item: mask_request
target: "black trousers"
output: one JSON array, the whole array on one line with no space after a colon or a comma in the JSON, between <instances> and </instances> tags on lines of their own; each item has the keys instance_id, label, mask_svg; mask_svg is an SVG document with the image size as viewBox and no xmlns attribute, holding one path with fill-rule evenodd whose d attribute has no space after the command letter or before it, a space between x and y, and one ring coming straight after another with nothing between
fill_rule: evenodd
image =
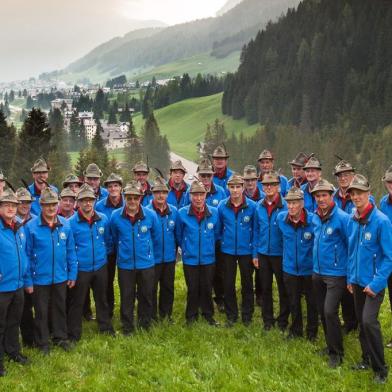
<instances>
[{"instance_id":1,"label":"black trousers","mask_svg":"<svg viewBox=\"0 0 392 392\"><path fill-rule=\"evenodd\" d=\"M138 306L137 310L138 322L138 326L146 329L150 327L152 318L154 278L154 267L136 270L127 270L118 268L118 279L120 291L120 315L123 331L127 333L134 331L134 313L136 294L137 293Z\"/></svg>"},{"instance_id":2,"label":"black trousers","mask_svg":"<svg viewBox=\"0 0 392 392\"><path fill-rule=\"evenodd\" d=\"M201 309L202 316L207 319L213 318L214 310L212 296L212 286L215 268L215 264L203 265L195 265L197 266L183 264L185 280L187 287L187 300L185 316L189 322L198 318L199 308Z\"/></svg>"},{"instance_id":3,"label":"black trousers","mask_svg":"<svg viewBox=\"0 0 392 392\"><path fill-rule=\"evenodd\" d=\"M254 280L255 294L256 300L260 301L261 304L262 293L261 280L260 276L260 270L255 268L254 269Z\"/></svg>"},{"instance_id":4,"label":"black trousers","mask_svg":"<svg viewBox=\"0 0 392 392\"><path fill-rule=\"evenodd\" d=\"M320 315L324 331L327 346L329 351L329 355L340 356L341 358L344 354L343 340L339 315L339 306L344 294L347 290L346 277L323 276L318 274L313 274L313 280L314 292L316 297L318 310Z\"/></svg>"},{"instance_id":5,"label":"black trousers","mask_svg":"<svg viewBox=\"0 0 392 392\"><path fill-rule=\"evenodd\" d=\"M116 257L117 257L116 253L113 253L108 256L107 271L107 277L108 281L107 288L107 301L109 309L109 313L110 317L113 317L115 302L114 284L116 269Z\"/></svg>"},{"instance_id":6,"label":"black trousers","mask_svg":"<svg viewBox=\"0 0 392 392\"><path fill-rule=\"evenodd\" d=\"M391 274L388 280L388 291L390 303L390 308L392 313L392 274Z\"/></svg>"},{"instance_id":7,"label":"black trousers","mask_svg":"<svg viewBox=\"0 0 392 392\"><path fill-rule=\"evenodd\" d=\"M286 273L283 273L283 278L286 290L288 295L290 307L291 318L290 335L301 337L303 334L303 323L301 299L303 293L304 294L307 308L307 320L306 333L308 338L314 338L317 336L318 326L318 315L316 302L314 295L312 281L312 276L297 276Z\"/></svg>"},{"instance_id":8,"label":"black trousers","mask_svg":"<svg viewBox=\"0 0 392 392\"><path fill-rule=\"evenodd\" d=\"M34 285L33 301L35 316L34 322L35 330L35 342L38 347L47 347L49 344L49 314L51 319L51 330L53 342L56 343L67 339L66 301L67 289L66 281L62 283L49 285Z\"/></svg>"},{"instance_id":9,"label":"black trousers","mask_svg":"<svg viewBox=\"0 0 392 392\"><path fill-rule=\"evenodd\" d=\"M345 328L348 330L356 329L358 325L357 317L355 313L354 299L352 294L346 289L343 295L341 300L342 316L344 323Z\"/></svg>"},{"instance_id":10,"label":"black trousers","mask_svg":"<svg viewBox=\"0 0 392 392\"><path fill-rule=\"evenodd\" d=\"M258 254L260 274L259 272L262 290L262 316L264 325L269 327L274 325L275 321L274 317L272 288L273 286L273 278L274 274L277 283L279 296L279 308L280 306L279 314L276 320L279 328L286 329L290 312L289 302L285 286L283 281L282 260L282 256L270 256Z\"/></svg>"},{"instance_id":11,"label":"black trousers","mask_svg":"<svg viewBox=\"0 0 392 392\"><path fill-rule=\"evenodd\" d=\"M24 291L24 304L21 322L20 325L20 329L22 337L22 341L23 345L32 346L34 345L34 327L33 304L33 294L29 294Z\"/></svg>"},{"instance_id":12,"label":"black trousers","mask_svg":"<svg viewBox=\"0 0 392 392\"><path fill-rule=\"evenodd\" d=\"M378 320L379 311L384 298L385 290L384 290L377 294L375 298L370 297L363 292L364 288L357 285L353 285L355 310L358 317L359 327L360 327L359 338L361 346L363 360L370 361L373 371L387 376L388 370L385 362L383 340L380 324Z\"/></svg>"},{"instance_id":13,"label":"black trousers","mask_svg":"<svg viewBox=\"0 0 392 392\"><path fill-rule=\"evenodd\" d=\"M223 253L224 267L225 267L224 274L224 302L227 319L233 321L237 321L238 317L238 308L236 292L236 286L237 264L238 263L240 271L241 283L241 289L242 301L241 305L242 321L251 321L254 310L253 276L253 267L251 255L235 256Z\"/></svg>"},{"instance_id":14,"label":"black trousers","mask_svg":"<svg viewBox=\"0 0 392 392\"><path fill-rule=\"evenodd\" d=\"M100 269L93 272L87 272L79 271L75 287L70 290L70 302L67 317L68 337L73 340L80 340L82 332L82 328L83 308L85 296L91 285L94 298L96 310L98 327L101 332L113 331L111 320L109 314L109 308L107 302L107 265L105 265Z\"/></svg>"},{"instance_id":15,"label":"black trousers","mask_svg":"<svg viewBox=\"0 0 392 392\"><path fill-rule=\"evenodd\" d=\"M220 244L217 244L215 248L216 261L215 264L215 270L213 280L213 286L215 295L214 300L218 305L224 305L224 277L225 267L224 262L223 255L220 249Z\"/></svg>"},{"instance_id":16,"label":"black trousers","mask_svg":"<svg viewBox=\"0 0 392 392\"><path fill-rule=\"evenodd\" d=\"M23 289L22 288L15 291L7 292L0 292L0 362L2 362L5 354L15 355L20 352L19 333L19 328L23 311L24 297Z\"/></svg>"},{"instance_id":17,"label":"black trousers","mask_svg":"<svg viewBox=\"0 0 392 392\"><path fill-rule=\"evenodd\" d=\"M173 307L174 299L175 262L175 261L171 262L167 262L158 264L155 265L154 277L155 276L154 282L153 299L153 318L156 319L158 318L158 307L159 309L159 318L171 317ZM158 296L158 285L159 287L159 299Z\"/></svg>"}]
</instances>

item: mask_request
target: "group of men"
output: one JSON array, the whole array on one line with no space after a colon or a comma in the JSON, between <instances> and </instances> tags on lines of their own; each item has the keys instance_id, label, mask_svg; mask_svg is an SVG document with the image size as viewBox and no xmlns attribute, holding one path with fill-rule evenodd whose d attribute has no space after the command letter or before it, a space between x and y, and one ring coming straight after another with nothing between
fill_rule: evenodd
<instances>
[{"instance_id":1,"label":"group of men","mask_svg":"<svg viewBox=\"0 0 392 392\"><path fill-rule=\"evenodd\" d=\"M135 330L135 304L137 299L137 327L148 329L154 320L171 320L174 300L175 268L180 249L187 292L185 315L187 325L193 324L201 315L211 326L217 326L214 316L214 300L218 309L226 314L228 328L240 319L246 327L252 322L255 300L261 307L263 328L267 331L276 326L290 339L304 336L301 297L305 297L307 311L306 338L313 342L317 337L320 316L327 346L323 353L327 355L329 367L336 368L343 362L344 349L339 310L341 305L345 332L358 329L363 358L354 368L358 370L373 368L376 382L385 383L388 374L378 316L388 282L390 297L392 292L392 178L392 166L382 178L388 192L377 209L368 181L343 159L335 167L338 189L322 177L322 165L316 157L300 153L290 162L293 178L289 180L274 170L274 155L265 149L258 158L259 167L247 165L241 176L228 169L228 154L223 146L217 146L210 159L204 159L199 163L196 180L189 186L184 180L187 171L180 160L172 163L168 182L159 176L150 185L148 165L141 161L133 167L134 180L124 185L121 177L113 173L101 184L102 172L95 163L88 165L82 179L74 175L66 176L61 193L48 182L49 167L43 159L36 160L31 170L34 181L28 188L4 189L6 178L0 174L0 375L5 375L3 356L22 364L27 362L19 346L19 328L24 345L37 347L44 355L50 353L50 343L67 350L82 337L82 318L90 313L90 289L93 294L99 332L115 336L112 321L115 303L113 284L117 270L120 298L120 315L123 335L131 335ZM237 264L240 272L242 302L239 310L236 292ZM273 276L278 287L279 311L273 312Z\"/></svg>"}]
</instances>

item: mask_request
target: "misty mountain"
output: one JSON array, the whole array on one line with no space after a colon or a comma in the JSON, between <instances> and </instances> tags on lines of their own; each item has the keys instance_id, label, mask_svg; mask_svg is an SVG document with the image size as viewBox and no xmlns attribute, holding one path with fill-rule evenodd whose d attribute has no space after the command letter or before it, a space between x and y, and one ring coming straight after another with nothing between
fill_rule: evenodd
<instances>
[{"instance_id":1,"label":"misty mountain","mask_svg":"<svg viewBox=\"0 0 392 392\"><path fill-rule=\"evenodd\" d=\"M121 39L112 40L95 49L87 55L69 65L64 71L74 73L85 72L94 67L95 71L115 76L141 67L158 66L197 54L209 52L213 49L217 51L219 44L229 37L233 36L236 46L240 48L254 36L257 31L265 27L268 21L276 19L290 7L296 6L300 0L244 0L222 16L197 20L192 22L180 24L155 31L144 32L147 36L137 38L132 35ZM229 54L231 50L226 50L225 55Z\"/></svg>"},{"instance_id":2,"label":"misty mountain","mask_svg":"<svg viewBox=\"0 0 392 392\"><path fill-rule=\"evenodd\" d=\"M228 11L233 8L241 2L243 0L227 0L227 2L216 12L216 16L220 16L227 12Z\"/></svg>"}]
</instances>

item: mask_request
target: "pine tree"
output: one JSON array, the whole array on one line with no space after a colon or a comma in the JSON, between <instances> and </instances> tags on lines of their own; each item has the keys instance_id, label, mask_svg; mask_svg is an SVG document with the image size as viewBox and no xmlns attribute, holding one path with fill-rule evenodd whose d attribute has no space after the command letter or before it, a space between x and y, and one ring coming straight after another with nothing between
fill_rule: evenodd
<instances>
[{"instance_id":1,"label":"pine tree","mask_svg":"<svg viewBox=\"0 0 392 392\"><path fill-rule=\"evenodd\" d=\"M80 122L78 116L76 112L73 112L73 113L70 119L69 136L68 134L70 152L71 151L79 151L81 147L80 138L80 129L81 127Z\"/></svg>"},{"instance_id":2,"label":"pine tree","mask_svg":"<svg viewBox=\"0 0 392 392\"><path fill-rule=\"evenodd\" d=\"M113 106L110 108L108 120L108 124L117 124L117 119L116 112L113 107Z\"/></svg>"},{"instance_id":3,"label":"pine tree","mask_svg":"<svg viewBox=\"0 0 392 392\"><path fill-rule=\"evenodd\" d=\"M105 176L109 175L108 170L109 161L108 154L106 149L101 135L103 131L100 121L97 121L97 130L92 141L89 151L95 159L94 162L98 164Z\"/></svg>"},{"instance_id":4,"label":"pine tree","mask_svg":"<svg viewBox=\"0 0 392 392\"><path fill-rule=\"evenodd\" d=\"M148 157L149 165L152 167L156 167L160 169L165 175L168 171L170 164L170 148L166 136L161 136L159 127L154 115L154 113L151 113L145 122L142 132L143 138L143 152L146 160Z\"/></svg>"},{"instance_id":5,"label":"pine tree","mask_svg":"<svg viewBox=\"0 0 392 392\"><path fill-rule=\"evenodd\" d=\"M52 132L48 124L46 114L39 109L32 108L22 126L17 142L16 155L18 158L14 165L14 172L17 178L28 178L32 175L30 169L34 161L41 156L47 158L49 154L51 147Z\"/></svg>"},{"instance_id":6,"label":"pine tree","mask_svg":"<svg viewBox=\"0 0 392 392\"><path fill-rule=\"evenodd\" d=\"M11 171L13 163L15 156L15 151L16 131L14 126L10 126L7 124L6 117L0 109L0 169L9 176L11 176Z\"/></svg>"}]
</instances>

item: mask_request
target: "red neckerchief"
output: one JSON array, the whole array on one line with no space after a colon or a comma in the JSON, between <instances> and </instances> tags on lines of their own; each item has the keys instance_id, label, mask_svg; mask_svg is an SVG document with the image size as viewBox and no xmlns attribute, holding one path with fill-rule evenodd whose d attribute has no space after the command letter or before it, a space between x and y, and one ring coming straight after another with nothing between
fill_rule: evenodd
<instances>
[{"instance_id":1,"label":"red neckerchief","mask_svg":"<svg viewBox=\"0 0 392 392\"><path fill-rule=\"evenodd\" d=\"M205 216L205 209L204 207L202 211L198 211L194 208L193 204L191 207L194 215L195 215L196 218L199 224L204 218Z\"/></svg>"},{"instance_id":2,"label":"red neckerchief","mask_svg":"<svg viewBox=\"0 0 392 392\"><path fill-rule=\"evenodd\" d=\"M300 216L299 221L295 222L292 217L288 214L288 223L290 224L296 229L301 226L304 226L306 223L306 213L304 209L303 208Z\"/></svg>"},{"instance_id":3,"label":"red neckerchief","mask_svg":"<svg viewBox=\"0 0 392 392\"><path fill-rule=\"evenodd\" d=\"M390 205L391 203L392 205L392 195L389 195L388 201Z\"/></svg>"},{"instance_id":4,"label":"red neckerchief","mask_svg":"<svg viewBox=\"0 0 392 392\"><path fill-rule=\"evenodd\" d=\"M354 219L358 221L361 224L363 224L368 221L367 220L369 216L373 210L374 209L374 205L373 204L369 202L364 211L360 214L359 214L357 209L354 216Z\"/></svg>"},{"instance_id":5,"label":"red neckerchief","mask_svg":"<svg viewBox=\"0 0 392 392\"><path fill-rule=\"evenodd\" d=\"M169 187L174 191L177 202L178 201L180 200L183 194L186 190L186 185L184 181L183 181L178 189L174 186L174 182L171 178L169 181Z\"/></svg>"},{"instance_id":6,"label":"red neckerchief","mask_svg":"<svg viewBox=\"0 0 392 392\"><path fill-rule=\"evenodd\" d=\"M230 200L230 205L233 210L235 214L236 215L237 215L241 208L244 206L245 202L245 198L243 195L240 205L236 206L234 206L231 199Z\"/></svg>"},{"instance_id":7,"label":"red neckerchief","mask_svg":"<svg viewBox=\"0 0 392 392\"><path fill-rule=\"evenodd\" d=\"M59 215L65 218L69 218L69 217L73 216L73 215L75 211L73 210L71 210L71 214L69 215L65 215L62 211L60 207L57 214L58 215Z\"/></svg>"},{"instance_id":8,"label":"red neckerchief","mask_svg":"<svg viewBox=\"0 0 392 392\"><path fill-rule=\"evenodd\" d=\"M224 169L220 169L214 168L214 176L220 179L222 179L226 177L227 172L227 168L225 167Z\"/></svg>"},{"instance_id":9,"label":"red neckerchief","mask_svg":"<svg viewBox=\"0 0 392 392\"><path fill-rule=\"evenodd\" d=\"M302 176L300 181L295 178L294 179L293 186L298 187L296 188L300 188L303 185L307 183L306 178L303 177Z\"/></svg>"},{"instance_id":10,"label":"red neckerchief","mask_svg":"<svg viewBox=\"0 0 392 392\"><path fill-rule=\"evenodd\" d=\"M130 220L133 226L134 224L140 217L140 205L139 208L137 212L134 216L131 216L128 212L126 208L125 209L125 213L126 215Z\"/></svg>"},{"instance_id":11,"label":"red neckerchief","mask_svg":"<svg viewBox=\"0 0 392 392\"><path fill-rule=\"evenodd\" d=\"M78 214L81 219L86 221L90 226L93 224L94 220L95 211L90 218L86 217L80 209L78 209Z\"/></svg>"},{"instance_id":12,"label":"red neckerchief","mask_svg":"<svg viewBox=\"0 0 392 392\"><path fill-rule=\"evenodd\" d=\"M258 187L256 186L255 190L253 194L254 195L249 195L249 194L246 190L244 191L246 196L253 200L253 201L257 201L260 200L260 192Z\"/></svg>"},{"instance_id":13,"label":"red neckerchief","mask_svg":"<svg viewBox=\"0 0 392 392\"><path fill-rule=\"evenodd\" d=\"M280 199L280 195L281 194L277 193L274 198L271 204L269 202L268 203L266 197L264 200L263 205L266 207L269 218L270 217L272 213L279 203Z\"/></svg>"},{"instance_id":14,"label":"red neckerchief","mask_svg":"<svg viewBox=\"0 0 392 392\"><path fill-rule=\"evenodd\" d=\"M53 223L49 223L44 217L41 213L41 219L43 224L47 226L52 230L57 226L57 216L55 219Z\"/></svg>"},{"instance_id":15,"label":"red neckerchief","mask_svg":"<svg viewBox=\"0 0 392 392\"><path fill-rule=\"evenodd\" d=\"M15 232L16 223L14 219L10 222L12 223L7 223L2 217L1 219L3 223L4 227L10 229Z\"/></svg>"},{"instance_id":16,"label":"red neckerchief","mask_svg":"<svg viewBox=\"0 0 392 392\"><path fill-rule=\"evenodd\" d=\"M34 184L34 189L35 195L41 195L41 190L37 187L35 181Z\"/></svg>"},{"instance_id":17,"label":"red neckerchief","mask_svg":"<svg viewBox=\"0 0 392 392\"><path fill-rule=\"evenodd\" d=\"M162 211L157 205L154 199L152 202L154 210L162 217L168 215L169 211L169 208L167 203L165 203L164 208Z\"/></svg>"},{"instance_id":18,"label":"red neckerchief","mask_svg":"<svg viewBox=\"0 0 392 392\"><path fill-rule=\"evenodd\" d=\"M316 211L316 213L320 218L322 222L323 222L329 219L330 215L332 211L335 206L335 202L333 200L332 202L328 208L327 212L325 213L318 207Z\"/></svg>"},{"instance_id":19,"label":"red neckerchief","mask_svg":"<svg viewBox=\"0 0 392 392\"><path fill-rule=\"evenodd\" d=\"M349 193L345 193L347 194L343 195L341 189L339 189L337 195L337 196L341 201L342 209L344 210L346 206L346 205L351 199L351 197Z\"/></svg>"}]
</instances>

